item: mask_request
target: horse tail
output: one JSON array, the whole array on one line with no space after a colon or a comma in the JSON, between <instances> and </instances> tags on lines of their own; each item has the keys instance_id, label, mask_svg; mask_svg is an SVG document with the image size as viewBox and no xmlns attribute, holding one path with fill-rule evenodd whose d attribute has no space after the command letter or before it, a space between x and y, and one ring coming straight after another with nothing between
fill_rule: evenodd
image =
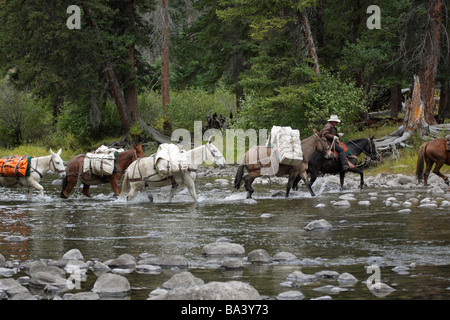
<instances>
[{"instance_id":1,"label":"horse tail","mask_svg":"<svg viewBox=\"0 0 450 320\"><path fill-rule=\"evenodd\" d=\"M129 171L125 172L122 184L122 193L127 194L129 193L130 188L130 184Z\"/></svg>"},{"instance_id":2,"label":"horse tail","mask_svg":"<svg viewBox=\"0 0 450 320\"><path fill-rule=\"evenodd\" d=\"M422 181L423 178L424 164L425 151L426 147L428 144L428 142L424 142L420 147L418 153L418 157L416 167L416 176L418 180L418 182Z\"/></svg>"},{"instance_id":3,"label":"horse tail","mask_svg":"<svg viewBox=\"0 0 450 320\"><path fill-rule=\"evenodd\" d=\"M241 182L243 177L245 164L245 154L244 156L240 162L235 178L234 182L234 186L236 190L239 190L240 188Z\"/></svg>"}]
</instances>

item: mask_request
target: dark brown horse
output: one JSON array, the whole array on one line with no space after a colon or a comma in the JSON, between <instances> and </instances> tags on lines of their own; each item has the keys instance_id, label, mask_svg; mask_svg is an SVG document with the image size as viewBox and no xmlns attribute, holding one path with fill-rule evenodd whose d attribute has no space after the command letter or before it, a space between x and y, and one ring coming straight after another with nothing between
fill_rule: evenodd
<instances>
[{"instance_id":1,"label":"dark brown horse","mask_svg":"<svg viewBox=\"0 0 450 320\"><path fill-rule=\"evenodd\" d=\"M139 146L134 145L132 150L129 150L117 153L117 161L116 166L112 175L103 177L91 174L83 173L83 167L85 155L79 155L72 158L68 163L66 167L66 175L63 181L61 197L66 199L69 197L72 190L79 180L83 183L83 189L82 193L88 197L92 197L89 192L90 185L95 185L107 183L110 183L114 192L114 196L118 197L120 193L119 182L120 179L130 164L137 159L145 156L141 144L137 145Z\"/></svg>"},{"instance_id":2,"label":"dark brown horse","mask_svg":"<svg viewBox=\"0 0 450 320\"><path fill-rule=\"evenodd\" d=\"M308 168L308 160L312 153L316 151L324 154L330 152L330 148L329 148L325 138L320 138L318 134L316 133L311 136L301 141L302 152L305 159L300 165L294 166L281 164L277 165L272 164L270 159L271 153L271 147L261 146L255 146L248 150L241 161L236 174L234 182L235 188L240 189L241 181L244 180L247 193L247 198L251 198L254 191L252 184L255 179L260 176L273 174L277 176L289 175L289 177L286 192L286 197L288 197L294 181L297 176L300 176L313 197L315 195L310 186L306 171ZM244 175L244 168L247 168L248 174Z\"/></svg>"},{"instance_id":3,"label":"dark brown horse","mask_svg":"<svg viewBox=\"0 0 450 320\"><path fill-rule=\"evenodd\" d=\"M448 186L449 184L449 178L440 172L440 170L444 164L450 165L450 151L446 150L446 139L435 139L420 146L418 153L418 158L416 168L416 174L419 184L423 177L424 186L427 187L428 183L428 177L432 167L435 163L435 166L433 172L443 179ZM424 163L426 164L424 173Z\"/></svg>"}]
</instances>

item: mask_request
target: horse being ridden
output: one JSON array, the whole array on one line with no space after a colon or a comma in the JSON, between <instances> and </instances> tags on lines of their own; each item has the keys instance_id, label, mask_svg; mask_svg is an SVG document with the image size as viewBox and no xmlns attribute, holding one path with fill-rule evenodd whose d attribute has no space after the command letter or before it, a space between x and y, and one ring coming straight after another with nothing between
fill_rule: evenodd
<instances>
[{"instance_id":1,"label":"horse being ridden","mask_svg":"<svg viewBox=\"0 0 450 320\"><path fill-rule=\"evenodd\" d=\"M306 171L308 167L308 160L313 152L317 152L321 154L329 153L329 147L325 138L320 138L316 131L313 135L301 141L301 146L305 160L299 166L295 166L280 164L276 172L271 172L269 168L273 168L270 158L271 154L271 147L261 146L254 146L248 150L241 161L236 174L234 184L237 191L240 187L241 181L244 180L245 186L247 193L247 198L251 198L254 191L252 184L255 179L260 176L265 175L265 172L278 176L289 175L286 191L286 197L288 197L291 189L293 186L294 180L298 177L304 181L307 188L313 197L315 195L308 180ZM244 177L244 168L246 168L248 172Z\"/></svg>"},{"instance_id":2,"label":"horse being ridden","mask_svg":"<svg viewBox=\"0 0 450 320\"><path fill-rule=\"evenodd\" d=\"M117 158L116 167L112 175L102 177L93 174L83 173L83 170L85 155L79 155L72 158L67 165L66 170L66 175L63 181L61 194L61 198L68 198L74 186L80 181L83 183L83 189L82 193L87 197L91 197L89 191L90 185L97 185L106 183L110 183L116 197L120 195L119 181L125 171L131 163L137 159L145 156L141 144L137 145L139 146L133 145L133 149L117 153Z\"/></svg>"},{"instance_id":3,"label":"horse being ridden","mask_svg":"<svg viewBox=\"0 0 450 320\"><path fill-rule=\"evenodd\" d=\"M419 184L423 178L424 187L428 187L428 179L431 169L435 163L435 166L433 172L444 180L447 185L449 185L449 178L440 172L440 170L444 164L450 165L450 150L446 148L447 141L444 139L435 139L420 146L418 153L418 158L416 168L416 174ZM424 173L424 171L424 161L426 165Z\"/></svg>"},{"instance_id":4,"label":"horse being ridden","mask_svg":"<svg viewBox=\"0 0 450 320\"><path fill-rule=\"evenodd\" d=\"M197 196L194 181L196 177L198 167L206 161L209 161L220 167L226 166L226 161L221 153L212 143L212 135L206 144L195 148L186 152L186 156L188 164L188 171L177 173L171 176L163 177L157 172L154 163L154 157L153 156L138 159L131 164L125 174L122 184L122 193L127 196L127 200L132 200L137 194L141 190L148 185L157 187L161 187L172 184L169 199L170 203L179 185L182 183L187 187L193 199L197 202Z\"/></svg>"},{"instance_id":5,"label":"horse being ridden","mask_svg":"<svg viewBox=\"0 0 450 320\"><path fill-rule=\"evenodd\" d=\"M49 170L60 175L60 177L65 177L65 170L64 163L60 156L62 151L61 149L55 154L50 148L50 155L46 156L39 157L35 157L31 158L30 163L30 175L23 177L8 177L0 176L0 185L6 187L15 187L24 186L28 187L27 198L29 200L31 200L33 189L39 190L41 196L44 197L44 188L39 183L44 174L48 172Z\"/></svg>"},{"instance_id":6,"label":"horse being ridden","mask_svg":"<svg viewBox=\"0 0 450 320\"><path fill-rule=\"evenodd\" d=\"M352 172L360 174L360 188L362 188L364 184L363 171L356 167L357 157L363 152L373 160L379 159L379 158L372 135L370 138L351 140L345 143L346 146L351 154L349 157L349 161L354 167L347 170L342 170L341 161L333 159L328 159L322 154L315 152L310 158L308 165L308 170L311 176L310 181L311 187L314 183L320 171L325 174L333 174L340 173L340 182L341 188L343 188L345 175L346 171Z\"/></svg>"}]
</instances>

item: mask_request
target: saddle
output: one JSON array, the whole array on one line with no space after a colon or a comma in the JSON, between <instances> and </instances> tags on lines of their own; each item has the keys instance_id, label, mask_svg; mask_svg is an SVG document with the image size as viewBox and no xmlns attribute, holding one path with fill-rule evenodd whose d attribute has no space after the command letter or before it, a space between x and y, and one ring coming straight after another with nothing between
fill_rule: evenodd
<instances>
[{"instance_id":1,"label":"saddle","mask_svg":"<svg viewBox=\"0 0 450 320\"><path fill-rule=\"evenodd\" d=\"M31 156L27 156L13 155L13 156L1 158L0 161L0 176L15 177L24 177L30 175L30 168L29 164L32 157Z\"/></svg>"},{"instance_id":2,"label":"saddle","mask_svg":"<svg viewBox=\"0 0 450 320\"><path fill-rule=\"evenodd\" d=\"M347 162L351 170L352 169L356 166L354 164L350 162L349 157L351 157L356 158L356 157L352 155L345 144L341 142L339 142L339 146L341 146L345 152L346 154ZM334 151L332 148L330 159L335 160L339 160L339 155L337 151Z\"/></svg>"},{"instance_id":3,"label":"saddle","mask_svg":"<svg viewBox=\"0 0 450 320\"><path fill-rule=\"evenodd\" d=\"M101 146L94 152L86 154L83 165L83 173L91 175L96 175L101 177L106 176L111 176L115 172L117 163L117 153L123 151L123 149L108 148L104 146Z\"/></svg>"},{"instance_id":4,"label":"saddle","mask_svg":"<svg viewBox=\"0 0 450 320\"><path fill-rule=\"evenodd\" d=\"M154 159L154 168L160 176L165 177L171 176L174 174L184 172L189 170L186 154L184 150L180 150L176 145L167 143L162 143L158 148L157 152L153 155Z\"/></svg>"}]
</instances>

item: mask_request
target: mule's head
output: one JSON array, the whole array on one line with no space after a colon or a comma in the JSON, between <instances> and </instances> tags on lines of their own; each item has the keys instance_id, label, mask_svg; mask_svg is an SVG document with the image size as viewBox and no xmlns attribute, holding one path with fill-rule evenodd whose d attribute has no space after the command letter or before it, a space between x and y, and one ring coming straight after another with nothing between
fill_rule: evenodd
<instances>
[{"instance_id":1,"label":"mule's head","mask_svg":"<svg viewBox=\"0 0 450 320\"><path fill-rule=\"evenodd\" d=\"M367 155L372 159L370 160L381 160L381 158L376 149L375 143L374 141L374 137L373 135L368 137L368 144L365 145L364 150Z\"/></svg>"},{"instance_id":2,"label":"mule's head","mask_svg":"<svg viewBox=\"0 0 450 320\"><path fill-rule=\"evenodd\" d=\"M314 134L316 135L317 141L316 148L315 150L325 156L325 158L327 158L331 156L331 148L328 144L327 139L323 136L318 134L318 133L314 128Z\"/></svg>"},{"instance_id":3,"label":"mule's head","mask_svg":"<svg viewBox=\"0 0 450 320\"><path fill-rule=\"evenodd\" d=\"M136 152L136 157L138 158L145 157L145 155L143 151L142 144L136 145L134 143L133 147Z\"/></svg>"},{"instance_id":4,"label":"mule's head","mask_svg":"<svg viewBox=\"0 0 450 320\"><path fill-rule=\"evenodd\" d=\"M212 140L213 136L211 136L208 141L208 142L205 147L206 149L206 158L217 166L221 168L225 167L226 165L226 161L224 157L217 147L213 145Z\"/></svg>"},{"instance_id":5,"label":"mule's head","mask_svg":"<svg viewBox=\"0 0 450 320\"><path fill-rule=\"evenodd\" d=\"M55 173L59 174L62 179L66 176L65 165L64 167L64 162L60 156L62 151L62 149L61 149L56 153L55 154L51 148L50 150L51 156L51 160L49 165L49 169Z\"/></svg>"}]
</instances>

